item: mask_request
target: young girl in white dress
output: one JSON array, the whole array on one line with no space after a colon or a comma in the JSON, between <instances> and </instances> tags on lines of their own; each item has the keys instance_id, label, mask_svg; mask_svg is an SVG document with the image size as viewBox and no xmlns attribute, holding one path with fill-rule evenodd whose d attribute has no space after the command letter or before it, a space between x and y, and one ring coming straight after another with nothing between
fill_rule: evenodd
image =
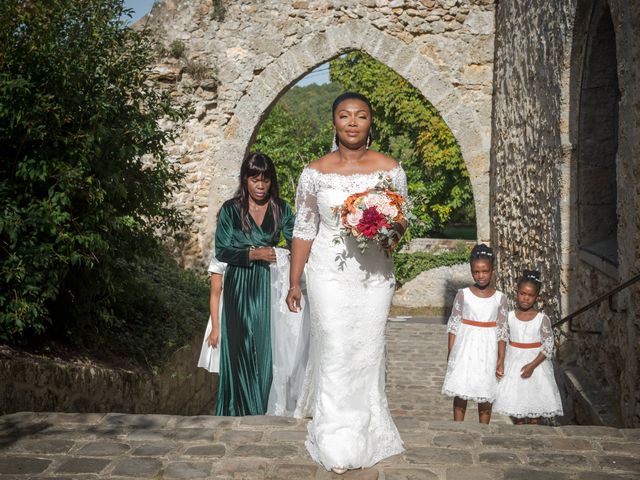
<instances>
[{"instance_id":1,"label":"young girl in white dress","mask_svg":"<svg viewBox=\"0 0 640 480\"><path fill-rule=\"evenodd\" d=\"M472 276L475 283L471 286L458 291L448 323L448 363L442 393L454 397L453 406L454 421L463 421L466 413L467 401L472 400L478 403L479 422L488 424L491 418L492 406L497 386L496 369L498 357L498 340L500 335L504 336L506 331L507 307L505 295L491 286L494 269L494 255L492 249L481 243L473 248L470 258L470 267Z\"/></svg>"},{"instance_id":2,"label":"young girl in white dress","mask_svg":"<svg viewBox=\"0 0 640 480\"><path fill-rule=\"evenodd\" d=\"M551 361L554 350L554 338L550 320L544 313L537 311L534 307L541 287L540 272L525 270L517 285L517 309L508 313L508 339L499 341L499 356L496 374L500 378L494 408L497 412L511 416L515 424L527 423L538 424L541 417L552 417L563 414L562 404Z\"/></svg>"}]
</instances>

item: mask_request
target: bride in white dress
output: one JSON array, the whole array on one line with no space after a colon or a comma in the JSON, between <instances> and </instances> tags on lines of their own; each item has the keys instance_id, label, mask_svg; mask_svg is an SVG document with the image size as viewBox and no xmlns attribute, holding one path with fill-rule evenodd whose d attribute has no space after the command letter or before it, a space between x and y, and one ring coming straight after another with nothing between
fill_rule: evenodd
<instances>
[{"instance_id":1,"label":"bride in white dress","mask_svg":"<svg viewBox=\"0 0 640 480\"><path fill-rule=\"evenodd\" d=\"M298 186L296 203L297 213L292 248L290 288L286 303L293 312L299 308L301 296L299 282L305 263L308 299L311 317L310 355L302 391L295 414L299 417L310 417L306 447L314 460L335 473L343 473L348 469L369 467L381 460L404 451L403 444L389 411L385 391L385 326L394 289L393 260L375 244L361 254L352 238L335 244L334 239L339 232L339 222L331 209L342 204L348 196L375 186L383 176L389 176L400 194L407 196L406 174L395 160L368 149L371 109L368 99L358 94L346 93L337 98L333 106L333 119L336 130L337 150L313 162L302 171Z\"/></svg>"}]
</instances>

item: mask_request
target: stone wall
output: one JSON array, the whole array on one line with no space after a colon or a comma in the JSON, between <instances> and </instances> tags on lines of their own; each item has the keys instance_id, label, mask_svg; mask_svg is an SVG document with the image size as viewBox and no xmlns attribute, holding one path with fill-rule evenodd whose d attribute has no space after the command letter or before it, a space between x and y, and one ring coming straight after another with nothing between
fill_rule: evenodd
<instances>
[{"instance_id":1,"label":"stone wall","mask_svg":"<svg viewBox=\"0 0 640 480\"><path fill-rule=\"evenodd\" d=\"M489 237L489 165L494 22L494 0L366 0L355 2L340 0L303 0L288 2L276 0L214 1L210 0L166 0L157 4L137 25L152 29L167 51L154 68L154 74L179 100L192 106L195 113L170 152L187 174L186 187L175 199L193 222L188 246L177 253L188 267L206 263L211 252L216 213L219 207L235 190L240 162L248 150L260 124L279 97L300 78L317 66L345 52L361 50L397 71L415 86L439 111L459 142L470 176L475 198L479 237L486 242ZM184 53L178 60L169 56L170 44L177 40L185 45Z\"/></svg>"},{"instance_id":2,"label":"stone wall","mask_svg":"<svg viewBox=\"0 0 640 480\"><path fill-rule=\"evenodd\" d=\"M638 185L640 149L640 41L637 34L640 24L640 1L609 1L617 51L617 73L620 93L617 132L617 266L612 266L605 261L595 262L582 250L580 228L585 228L585 216L581 217L579 158L580 149L588 148L580 134L580 102L594 93L581 85L592 14L597 10L595 1L563 0L550 9L544 0L499 2L496 20L496 45L494 109L492 141L492 241L498 248L498 282L501 288L510 290L518 273L525 267L536 267L542 271L544 280L543 300L547 311L556 319L584 305L640 270L640 194ZM577 318L573 325L576 330L599 330L600 334L567 331L559 354L563 365L581 369L583 377L594 383L599 397L614 399L608 406L627 427L640 425L640 391L638 381L638 360L640 325L640 291L637 285L616 296L613 307L620 313L612 312L606 303ZM607 202L609 184L594 184L591 188L600 189L603 204ZM597 204L597 196L590 195L589 205Z\"/></svg>"},{"instance_id":3,"label":"stone wall","mask_svg":"<svg viewBox=\"0 0 640 480\"><path fill-rule=\"evenodd\" d=\"M131 370L96 364L90 361L68 361L15 351L7 347L0 347L0 415L23 411L94 412L150 413L186 415L211 414L215 405L214 394L217 388L217 376L196 367L202 340L201 336L195 338L190 347L184 347L175 352L165 368L156 373L141 369Z\"/></svg>"}]
</instances>

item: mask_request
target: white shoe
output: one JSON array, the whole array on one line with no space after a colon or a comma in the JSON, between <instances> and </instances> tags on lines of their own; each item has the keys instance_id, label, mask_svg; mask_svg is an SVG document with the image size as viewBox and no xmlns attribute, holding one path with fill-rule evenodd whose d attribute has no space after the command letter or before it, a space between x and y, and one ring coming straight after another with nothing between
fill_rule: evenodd
<instances>
[{"instance_id":1,"label":"white shoe","mask_svg":"<svg viewBox=\"0 0 640 480\"><path fill-rule=\"evenodd\" d=\"M341 475L347 472L348 469L346 468L342 468L336 467L331 469L332 471L333 472L339 475Z\"/></svg>"}]
</instances>

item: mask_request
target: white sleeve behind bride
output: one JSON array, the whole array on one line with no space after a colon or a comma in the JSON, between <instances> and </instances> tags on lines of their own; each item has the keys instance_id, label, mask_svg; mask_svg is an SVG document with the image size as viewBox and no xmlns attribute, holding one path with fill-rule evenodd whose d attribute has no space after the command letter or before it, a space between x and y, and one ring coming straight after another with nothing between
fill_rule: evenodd
<instances>
[{"instance_id":1,"label":"white sleeve behind bride","mask_svg":"<svg viewBox=\"0 0 640 480\"><path fill-rule=\"evenodd\" d=\"M301 311L297 313L290 312L285 301L288 292L289 282L290 254L287 250L276 248L277 261L271 264L271 327L273 378L268 402L267 415L293 416L302 388L306 366L309 354L309 332L310 328L309 311L306 300L306 290L304 282L304 274L301 280L302 294Z\"/></svg>"}]
</instances>

